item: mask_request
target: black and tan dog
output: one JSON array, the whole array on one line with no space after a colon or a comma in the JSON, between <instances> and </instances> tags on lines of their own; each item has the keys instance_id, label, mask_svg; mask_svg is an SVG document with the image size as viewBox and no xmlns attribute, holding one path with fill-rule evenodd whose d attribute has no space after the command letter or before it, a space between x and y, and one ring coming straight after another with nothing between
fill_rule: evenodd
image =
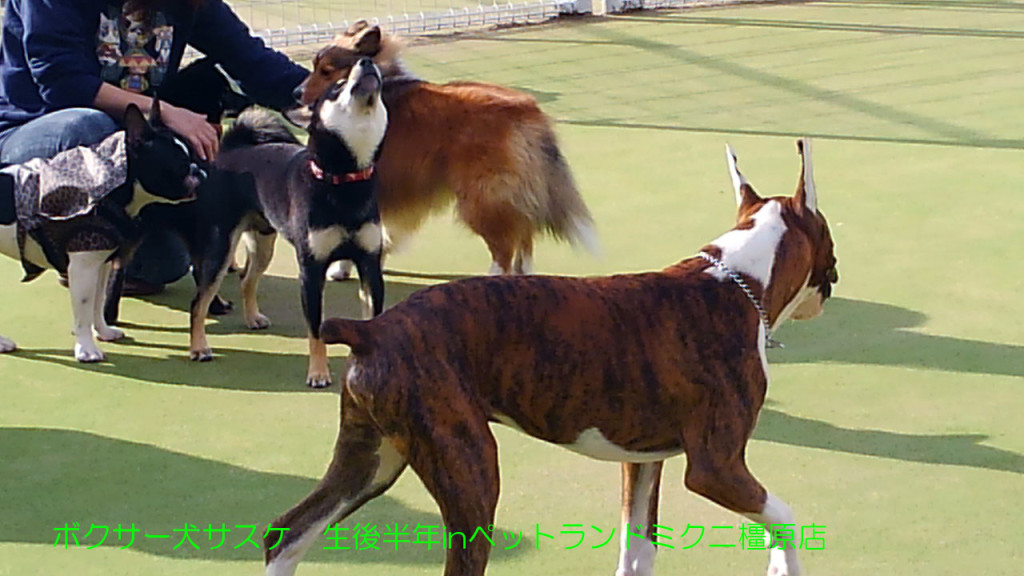
<instances>
[{"instance_id":1,"label":"black and tan dog","mask_svg":"<svg viewBox=\"0 0 1024 576\"><path fill-rule=\"evenodd\" d=\"M316 388L331 383L325 345L319 337L325 272L329 264L340 259L353 260L359 269L365 317L378 314L383 310L384 288L380 262L382 235L376 200L374 162L387 125L387 114L381 99L381 73L369 59L362 60L344 81L337 83L317 101L308 120L308 145L302 145L275 117L257 108L245 111L225 135L215 165L217 177L226 178L227 195L251 206L235 223L204 256L211 265L197 279L198 291L191 310L191 357L197 361L213 358L204 330L208 306L216 294L239 235L244 236L248 259L242 272L243 309L247 324L254 329L269 327L269 320L258 310L256 285L272 259L276 235L279 231L294 246L300 270L302 304L309 332L310 359L307 383Z\"/></svg>"},{"instance_id":2,"label":"black and tan dog","mask_svg":"<svg viewBox=\"0 0 1024 576\"><path fill-rule=\"evenodd\" d=\"M256 208L256 204L251 195L240 197L231 195L237 190L224 184L231 177L214 172L207 163L200 161L193 152L193 157L211 177L197 190L197 201L185 204L156 206L141 212L140 230L143 236L160 231L166 231L180 238L186 246L192 260L192 270L197 286L208 277L206 255L218 252L217 244L228 242L243 213ZM206 116L207 121L217 126L226 118L235 118L245 109L255 104L251 98L236 89L234 82L214 59L207 57L192 62L169 78L160 87L158 99ZM115 267L108 291L104 313L104 320L112 327L118 323L120 302L126 278L124 267ZM216 295L210 305L209 313L217 315L228 314L233 304ZM170 132L162 122L158 105L151 114L150 121L154 129Z\"/></svg>"},{"instance_id":3,"label":"black and tan dog","mask_svg":"<svg viewBox=\"0 0 1024 576\"><path fill-rule=\"evenodd\" d=\"M765 526L795 523L787 505L766 490L747 469L744 453L769 385L766 352L772 329L789 317L800 319L819 315L837 277L829 226L818 210L808 143L799 142L804 166L795 196L761 198L740 174L729 149L729 165L739 206L736 227L704 247L699 254L658 272L594 278L540 277L498 277L463 280L422 290L370 322L330 318L321 329L326 342L350 345L352 356L341 398L341 423L333 460L323 479L306 499L275 521L265 549L268 576L292 575L304 552L330 526L388 489L409 464L438 503L448 532L469 535L493 525L499 489L497 447L487 422L495 421L593 458L623 463L623 532L641 534L621 550L618 576L652 575L659 482L664 459L687 453L686 487ZM483 575L491 545L479 536L466 543L457 537L447 552L446 576ZM793 543L771 548L768 574L793 576L800 571Z\"/></svg>"},{"instance_id":4,"label":"black and tan dog","mask_svg":"<svg viewBox=\"0 0 1024 576\"><path fill-rule=\"evenodd\" d=\"M247 214L259 210L255 194L241 186L231 185L237 176L216 171L206 162L199 159L183 140L179 139L162 121L160 100L154 99L149 120L151 130L177 142L179 150L187 152L203 174L203 180L195 191L195 200L187 203L152 203L139 210L137 221L138 234L123 250L123 256L115 261L112 279L109 283L103 314L105 322L112 327L118 324L121 298L126 278L126 265L147 236L156 233L166 232L176 236L183 242L190 256L193 276L197 287L210 285L217 274L224 254L228 252L234 232ZM231 303L215 295L208 310L213 314L227 314L231 308ZM225 84L224 77L217 76Z\"/></svg>"},{"instance_id":5,"label":"black and tan dog","mask_svg":"<svg viewBox=\"0 0 1024 576\"><path fill-rule=\"evenodd\" d=\"M316 54L312 72L297 90L301 102L311 104L335 81L347 75L356 62L369 56L382 71L384 82L383 97L392 120L381 148L379 202L389 244L397 248L421 226L428 216L454 204L456 217L484 240L492 256L491 274L524 274L532 271L534 239L541 232L597 252L599 244L592 217L578 190L571 171L557 141L553 123L531 95L491 83L459 81L439 85L417 77L404 66L401 56L402 41L361 19ZM340 272L331 276L338 279L348 274Z\"/></svg>"},{"instance_id":6,"label":"black and tan dog","mask_svg":"<svg viewBox=\"0 0 1024 576\"><path fill-rule=\"evenodd\" d=\"M138 240L137 215L150 204L180 203L193 200L205 174L190 160L186 146L169 133L153 129L136 105L129 105L124 118L125 132L110 137L101 144L95 153L86 152L84 147L63 152L52 159L5 167L0 174L0 252L22 261L29 280L50 267L67 274L74 316L75 358L81 362L100 362L106 357L96 346L94 337L104 341L118 340L124 336L123 332L106 324L102 313L112 262L124 256L124 251ZM40 163L53 167L68 180L63 189L53 191L54 202L59 205L60 217L29 214L40 201L26 198L27 171L38 170ZM119 146L117 139L123 137L126 179L111 190L82 190L77 182L88 174L75 175L74 170L88 171L104 164ZM0 353L16 349L13 342L0 336ZM15 201L16 189L21 195L19 203Z\"/></svg>"}]
</instances>

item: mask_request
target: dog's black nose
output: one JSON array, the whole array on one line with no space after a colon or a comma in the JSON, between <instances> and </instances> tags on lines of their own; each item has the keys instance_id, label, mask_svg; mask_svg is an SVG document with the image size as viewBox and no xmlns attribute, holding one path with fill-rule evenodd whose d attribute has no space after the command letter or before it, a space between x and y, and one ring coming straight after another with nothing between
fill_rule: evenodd
<instances>
[{"instance_id":1,"label":"dog's black nose","mask_svg":"<svg viewBox=\"0 0 1024 576\"><path fill-rule=\"evenodd\" d=\"M358 64L363 67L371 67L373 64L372 58L364 57L359 60Z\"/></svg>"},{"instance_id":2,"label":"dog's black nose","mask_svg":"<svg viewBox=\"0 0 1024 576\"><path fill-rule=\"evenodd\" d=\"M305 82L298 84L291 94L296 104L302 103L301 102L305 86Z\"/></svg>"}]
</instances>

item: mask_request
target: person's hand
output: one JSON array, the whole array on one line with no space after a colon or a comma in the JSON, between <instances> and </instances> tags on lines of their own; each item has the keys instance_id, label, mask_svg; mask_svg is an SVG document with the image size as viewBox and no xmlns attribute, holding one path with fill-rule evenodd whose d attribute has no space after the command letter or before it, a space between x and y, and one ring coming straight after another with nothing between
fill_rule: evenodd
<instances>
[{"instance_id":1,"label":"person's hand","mask_svg":"<svg viewBox=\"0 0 1024 576\"><path fill-rule=\"evenodd\" d=\"M203 115L195 113L189 110L168 105L164 103L161 107L161 117L164 124L173 131L187 141L198 156L205 161L213 161L219 149L219 138L220 132L219 127L209 123Z\"/></svg>"}]
</instances>

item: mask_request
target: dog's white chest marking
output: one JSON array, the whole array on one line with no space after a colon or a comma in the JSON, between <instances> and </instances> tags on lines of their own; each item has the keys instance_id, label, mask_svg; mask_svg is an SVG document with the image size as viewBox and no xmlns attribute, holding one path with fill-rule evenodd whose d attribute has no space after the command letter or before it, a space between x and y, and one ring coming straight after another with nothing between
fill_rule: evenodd
<instances>
[{"instance_id":1,"label":"dog's white chest marking","mask_svg":"<svg viewBox=\"0 0 1024 576\"><path fill-rule=\"evenodd\" d=\"M777 249L786 229L781 213L781 205L775 201L769 201L753 216L754 226L747 229L737 229L729 231L710 243L721 250L720 260L732 270L753 277L765 288L769 283ZM706 272L721 280L728 280L728 276L718 267L709 267Z\"/></svg>"},{"instance_id":2,"label":"dog's white chest marking","mask_svg":"<svg viewBox=\"0 0 1024 576\"><path fill-rule=\"evenodd\" d=\"M319 229L309 229L307 237L311 251L315 259L319 261L324 261L340 246L350 237L349 232L343 227L339 225L335 225L327 228Z\"/></svg>"},{"instance_id":3,"label":"dog's white chest marking","mask_svg":"<svg viewBox=\"0 0 1024 576\"><path fill-rule=\"evenodd\" d=\"M374 254L381 250L383 236L380 224L370 222L362 225L355 235L355 242L360 248L369 253Z\"/></svg>"},{"instance_id":4,"label":"dog's white chest marking","mask_svg":"<svg viewBox=\"0 0 1024 576\"><path fill-rule=\"evenodd\" d=\"M383 234L381 226L375 223L365 223L353 234L343 227L338 225L320 229L309 229L307 239L312 253L316 260L321 261L328 259L335 250L349 241L353 241L362 249L370 253L377 253L381 249Z\"/></svg>"},{"instance_id":5,"label":"dog's white chest marking","mask_svg":"<svg viewBox=\"0 0 1024 576\"><path fill-rule=\"evenodd\" d=\"M320 110L320 121L333 134L342 139L355 158L360 169L370 165L387 128L387 112L380 98L375 96L373 105L365 106L351 96L351 84L336 100L324 102Z\"/></svg>"},{"instance_id":6,"label":"dog's white chest marking","mask_svg":"<svg viewBox=\"0 0 1024 576\"><path fill-rule=\"evenodd\" d=\"M143 208L151 204L159 203L172 204L181 203L187 199L174 200L155 195L146 190L137 180L133 185L133 192L131 200L125 209L126 214L131 218L135 218Z\"/></svg>"}]
</instances>

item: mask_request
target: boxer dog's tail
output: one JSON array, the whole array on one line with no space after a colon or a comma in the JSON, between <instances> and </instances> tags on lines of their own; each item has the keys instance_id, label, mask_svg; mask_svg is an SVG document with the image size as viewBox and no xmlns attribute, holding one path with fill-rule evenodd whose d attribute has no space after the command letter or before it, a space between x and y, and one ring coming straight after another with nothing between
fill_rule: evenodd
<instances>
[{"instance_id":1,"label":"boxer dog's tail","mask_svg":"<svg viewBox=\"0 0 1024 576\"><path fill-rule=\"evenodd\" d=\"M369 322L365 321L339 318L331 318L324 321L320 328L320 335L325 344L344 344L349 346L354 354L361 355L367 354L374 349L374 341L369 329Z\"/></svg>"}]
</instances>

